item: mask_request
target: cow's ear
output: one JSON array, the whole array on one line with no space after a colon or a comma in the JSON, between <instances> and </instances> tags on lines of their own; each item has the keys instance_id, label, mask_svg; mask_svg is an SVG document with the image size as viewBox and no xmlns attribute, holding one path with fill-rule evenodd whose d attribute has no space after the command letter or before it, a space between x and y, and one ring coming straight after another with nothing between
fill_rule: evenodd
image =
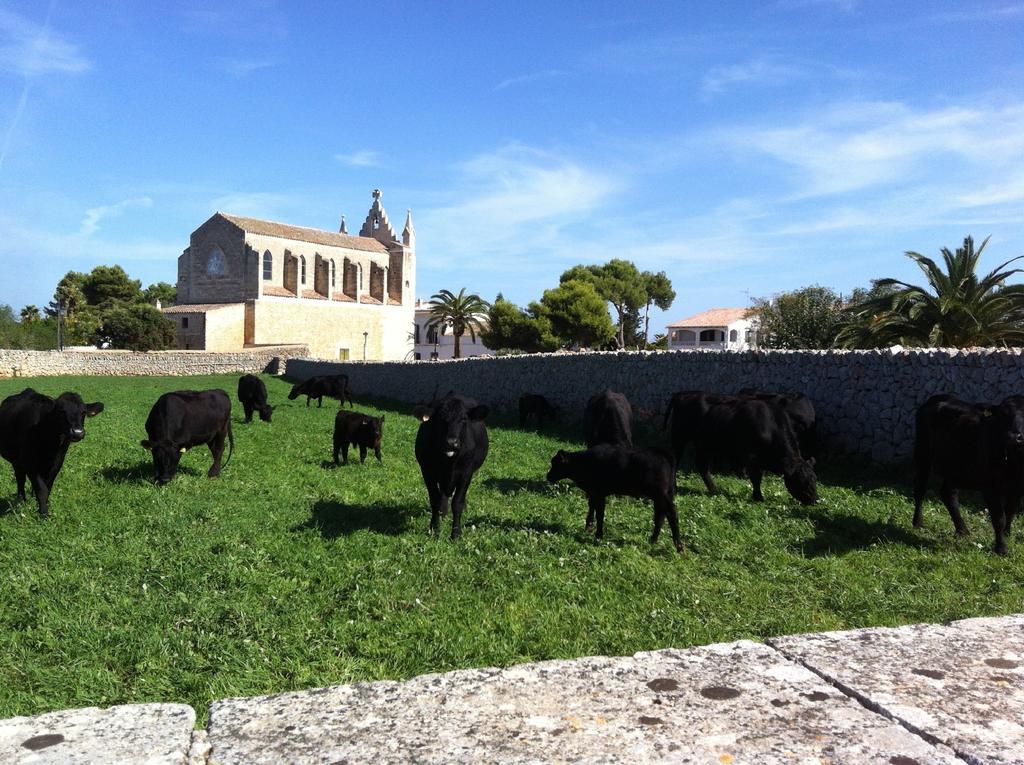
<instances>
[{"instance_id":1,"label":"cow's ear","mask_svg":"<svg viewBox=\"0 0 1024 765\"><path fill-rule=\"evenodd\" d=\"M183 447L179 448L179 453L181 454L185 454L187 450L187 448L186 447Z\"/></svg>"},{"instance_id":2,"label":"cow's ear","mask_svg":"<svg viewBox=\"0 0 1024 765\"><path fill-rule=\"evenodd\" d=\"M413 410L413 415L422 422L427 422L430 418L430 414L431 410L427 407L423 406L418 406Z\"/></svg>"},{"instance_id":3,"label":"cow's ear","mask_svg":"<svg viewBox=\"0 0 1024 765\"><path fill-rule=\"evenodd\" d=\"M152 445L150 441L148 440L142 440L141 442L140 440L140 445L145 449L150 450L152 449Z\"/></svg>"},{"instance_id":4,"label":"cow's ear","mask_svg":"<svg viewBox=\"0 0 1024 765\"><path fill-rule=\"evenodd\" d=\"M96 402L94 403L86 404L85 409L85 415L89 417L95 416L100 413L104 410L104 404L101 402Z\"/></svg>"},{"instance_id":5,"label":"cow's ear","mask_svg":"<svg viewBox=\"0 0 1024 765\"><path fill-rule=\"evenodd\" d=\"M489 411L489 407L483 403L470 409L467 414L470 419L475 420L483 420L487 415Z\"/></svg>"},{"instance_id":6,"label":"cow's ear","mask_svg":"<svg viewBox=\"0 0 1024 765\"><path fill-rule=\"evenodd\" d=\"M366 426L371 424L369 420L367 419L363 419L361 423L362 426Z\"/></svg>"}]
</instances>

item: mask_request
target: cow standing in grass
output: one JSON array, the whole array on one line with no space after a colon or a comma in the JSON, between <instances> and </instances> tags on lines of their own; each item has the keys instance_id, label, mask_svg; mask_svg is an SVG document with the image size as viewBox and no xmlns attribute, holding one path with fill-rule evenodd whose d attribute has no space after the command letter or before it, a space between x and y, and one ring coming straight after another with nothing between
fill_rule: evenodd
<instances>
[{"instance_id":1,"label":"cow standing in grass","mask_svg":"<svg viewBox=\"0 0 1024 765\"><path fill-rule=\"evenodd\" d=\"M785 393L774 393L761 391L753 388L744 388L739 391L740 396L757 399L783 409L789 417L791 423L800 445L801 453L805 458L814 456L817 450L817 441L816 430L817 418L813 403L805 394L795 392Z\"/></svg>"},{"instance_id":2,"label":"cow standing in grass","mask_svg":"<svg viewBox=\"0 0 1024 765\"><path fill-rule=\"evenodd\" d=\"M584 413L584 423L585 441L588 448L602 443L632 446L632 408L628 400L623 394L607 389L590 397L586 405Z\"/></svg>"},{"instance_id":3,"label":"cow standing in grass","mask_svg":"<svg viewBox=\"0 0 1024 765\"><path fill-rule=\"evenodd\" d=\"M670 396L664 415L663 428L670 428L671 445L676 458L677 464L681 463L687 445L696 439L702 419L710 407L725 400L735 400L736 397L698 391L679 391Z\"/></svg>"},{"instance_id":4,"label":"cow standing in grass","mask_svg":"<svg viewBox=\"0 0 1024 765\"><path fill-rule=\"evenodd\" d=\"M421 421L415 441L415 453L429 497L431 509L430 529L433 534L439 531L440 518L446 514L450 500L452 512L451 539L461 536L461 524L468 488L474 474L485 461L489 446L487 430L484 421L488 413L488 407L473 400L451 392L431 407L417 407L414 413Z\"/></svg>"},{"instance_id":5,"label":"cow standing in grass","mask_svg":"<svg viewBox=\"0 0 1024 765\"><path fill-rule=\"evenodd\" d=\"M520 426L525 428L528 418L535 417L538 431L542 430L545 417L552 419L557 419L557 410L543 395L530 393L522 393L519 398L518 403Z\"/></svg>"},{"instance_id":6,"label":"cow standing in grass","mask_svg":"<svg viewBox=\"0 0 1024 765\"><path fill-rule=\"evenodd\" d=\"M267 404L267 390L265 385L259 377L251 374L247 374L240 378L238 385L237 396L243 407L245 415L245 422L251 422L253 413L258 412L261 420L270 423L273 407Z\"/></svg>"},{"instance_id":7,"label":"cow standing in grass","mask_svg":"<svg viewBox=\"0 0 1024 765\"><path fill-rule=\"evenodd\" d=\"M568 452L561 450L552 458L547 480L553 483L563 479L571 480L588 495L587 531L591 530L596 516L596 540L603 537L606 498L611 495L622 495L652 499L654 509L654 525L650 540L652 544L657 541L664 521L668 519L675 547L678 552L683 552L675 503L675 465L671 455L660 451L605 444L599 444L584 451Z\"/></svg>"},{"instance_id":8,"label":"cow standing in grass","mask_svg":"<svg viewBox=\"0 0 1024 765\"><path fill-rule=\"evenodd\" d=\"M302 395L306 396L306 406L308 407L311 399L316 399L318 403L318 408L322 406L322 400L325 396L338 399L342 408L346 399L348 400L350 407L354 408L348 376L343 374L324 376L315 376L293 386L288 395L288 400L293 400Z\"/></svg>"},{"instance_id":9,"label":"cow standing in grass","mask_svg":"<svg viewBox=\"0 0 1024 765\"><path fill-rule=\"evenodd\" d=\"M233 451L233 439L230 420L231 404L228 394L220 388L202 391L178 391L161 395L150 411L145 426L148 437L140 444L152 453L156 484L163 485L170 481L176 474L181 456L190 448L206 444L210 449L214 459L207 476L213 478L220 474L225 438L230 443L228 462Z\"/></svg>"},{"instance_id":10,"label":"cow standing in grass","mask_svg":"<svg viewBox=\"0 0 1024 765\"><path fill-rule=\"evenodd\" d=\"M917 411L914 451L914 528L923 527L922 505L932 470L939 474L941 481L940 496L950 515L957 535L966 536L969 532L959 511L959 489L979 489L983 494L995 535L994 551L1006 555L1008 538L1024 492L1024 397L1010 396L998 405L961 401L948 394L939 394L929 398Z\"/></svg>"},{"instance_id":11,"label":"cow standing in grass","mask_svg":"<svg viewBox=\"0 0 1024 765\"><path fill-rule=\"evenodd\" d=\"M333 460L335 465L348 463L348 450L351 445L359 446L360 464L364 463L368 448L373 450L377 461L382 463L382 428L384 416L377 418L362 413L339 411L336 415L333 436ZM343 459L339 463L339 452Z\"/></svg>"},{"instance_id":12,"label":"cow standing in grass","mask_svg":"<svg viewBox=\"0 0 1024 765\"><path fill-rule=\"evenodd\" d=\"M9 396L0 403L0 455L11 463L15 473L18 500L25 501L25 482L27 477L37 501L40 518L48 517L48 501L55 479L62 467L70 444L85 438L84 419L103 412L104 406L101 402L86 404L76 392L66 392L54 399L28 388L20 393Z\"/></svg>"}]
</instances>

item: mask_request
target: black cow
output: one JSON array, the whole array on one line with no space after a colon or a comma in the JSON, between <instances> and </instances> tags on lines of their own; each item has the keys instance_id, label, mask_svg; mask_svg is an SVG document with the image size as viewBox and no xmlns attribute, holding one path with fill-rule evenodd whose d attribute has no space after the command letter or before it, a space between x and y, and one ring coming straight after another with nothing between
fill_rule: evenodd
<instances>
[{"instance_id":1,"label":"black cow","mask_svg":"<svg viewBox=\"0 0 1024 765\"><path fill-rule=\"evenodd\" d=\"M818 501L813 458L804 461L799 449L799 444L788 416L784 410L758 399L740 398L736 400L726 400L709 407L701 420L696 439L696 466L709 492L714 494L717 490L710 474L711 459L724 459L744 465L752 484L754 501L762 501L761 481L764 470L782 474L786 486L791 495L803 504L812 504Z\"/></svg>"},{"instance_id":2,"label":"black cow","mask_svg":"<svg viewBox=\"0 0 1024 765\"><path fill-rule=\"evenodd\" d=\"M784 409L789 417L800 444L801 452L804 457L814 456L817 450L816 425L816 414L812 401L804 394L796 392L784 393L773 393L761 391L753 388L744 388L739 391L739 395L758 399Z\"/></svg>"},{"instance_id":3,"label":"black cow","mask_svg":"<svg viewBox=\"0 0 1024 765\"><path fill-rule=\"evenodd\" d=\"M679 391L670 396L664 415L663 428L671 427L670 433L672 448L678 465L682 460L687 445L696 439L702 420L710 407L718 403L734 400L738 397L699 391Z\"/></svg>"},{"instance_id":4,"label":"black cow","mask_svg":"<svg viewBox=\"0 0 1024 765\"><path fill-rule=\"evenodd\" d=\"M259 377L251 374L247 374L240 378L238 385L237 396L243 407L245 415L245 422L251 422L254 411L259 413L260 419L270 423L273 407L267 404L267 390L265 385Z\"/></svg>"},{"instance_id":5,"label":"black cow","mask_svg":"<svg viewBox=\"0 0 1024 765\"><path fill-rule=\"evenodd\" d=\"M350 406L354 409L348 376L343 374L323 376L314 376L293 386L288 396L289 400L293 400L300 395L305 395L307 399L306 406L308 407L311 399L317 399L318 407L322 407L322 398L325 396L338 399L343 408L346 398Z\"/></svg>"},{"instance_id":6,"label":"black cow","mask_svg":"<svg viewBox=\"0 0 1024 765\"><path fill-rule=\"evenodd\" d=\"M625 495L652 499L654 509L654 524L650 542L655 543L659 536L664 520L668 519L676 550L683 553L675 501L675 465L671 455L658 451L604 444L599 444L584 451L568 452L561 450L552 458L547 480L553 483L564 478L570 479L588 495L587 531L592 529L596 515L596 539L603 538L605 502L609 495Z\"/></svg>"},{"instance_id":7,"label":"black cow","mask_svg":"<svg viewBox=\"0 0 1024 765\"><path fill-rule=\"evenodd\" d=\"M543 428L544 418L557 419L557 409L543 395L530 393L522 393L518 400L520 424L524 428L530 415L536 418L538 431Z\"/></svg>"},{"instance_id":8,"label":"black cow","mask_svg":"<svg viewBox=\"0 0 1024 765\"><path fill-rule=\"evenodd\" d=\"M434 533L438 532L440 518L447 513L448 504L451 499L452 517L451 539L455 539L461 535L461 520L468 488L474 474L486 459L489 443L484 419L488 413L488 407L473 400L451 392L430 409L418 406L414 413L421 421L415 441L415 453L429 496L431 507L430 529Z\"/></svg>"},{"instance_id":9,"label":"black cow","mask_svg":"<svg viewBox=\"0 0 1024 765\"><path fill-rule=\"evenodd\" d=\"M77 393L67 391L54 399L27 388L20 393L9 396L0 403L0 455L11 463L15 473L18 500L25 500L25 482L27 477L37 501L39 517L48 518L48 501L55 479L62 467L70 444L85 438L84 418L94 416L103 411L104 405L100 402L85 404Z\"/></svg>"},{"instance_id":10,"label":"black cow","mask_svg":"<svg viewBox=\"0 0 1024 765\"><path fill-rule=\"evenodd\" d=\"M333 459L336 464L348 464L348 450L350 445L359 446L360 464L364 463L368 448L373 450L378 462L382 461L381 445L384 416L377 418L361 413L340 411L336 414L333 437ZM339 451L343 458L343 462L339 463Z\"/></svg>"},{"instance_id":11,"label":"black cow","mask_svg":"<svg viewBox=\"0 0 1024 765\"><path fill-rule=\"evenodd\" d=\"M627 398L620 393L607 389L590 397L586 405L584 413L585 444L589 448L601 443L616 445L632 446L632 408Z\"/></svg>"},{"instance_id":12,"label":"black cow","mask_svg":"<svg viewBox=\"0 0 1024 765\"><path fill-rule=\"evenodd\" d=\"M220 473L225 437L230 443L228 462L234 449L230 418L231 404L228 394L219 388L201 391L181 391L166 393L160 396L152 408L145 424L148 439L141 441L141 445L151 452L154 466L155 482L159 485L167 484L176 474L180 458L189 448L205 444L209 447L213 456L213 463L208 472L208 477L214 478Z\"/></svg>"},{"instance_id":13,"label":"black cow","mask_svg":"<svg viewBox=\"0 0 1024 765\"><path fill-rule=\"evenodd\" d=\"M917 411L914 451L914 528L923 527L922 503L927 489L930 472L934 468L941 478L940 496L950 515L957 535L966 536L969 532L959 511L959 492L960 488L981 490L988 509L995 536L994 551L1006 555L1008 537L1024 491L1024 397L1012 396L997 405L961 401L948 394L939 394L929 398Z\"/></svg>"}]
</instances>

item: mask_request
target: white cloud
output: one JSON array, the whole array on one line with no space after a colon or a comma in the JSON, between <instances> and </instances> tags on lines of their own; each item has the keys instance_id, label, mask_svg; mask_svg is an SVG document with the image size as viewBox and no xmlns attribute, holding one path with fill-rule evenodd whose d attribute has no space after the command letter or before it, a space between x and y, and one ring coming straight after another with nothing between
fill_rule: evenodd
<instances>
[{"instance_id":1,"label":"white cloud","mask_svg":"<svg viewBox=\"0 0 1024 765\"><path fill-rule=\"evenodd\" d=\"M105 218L117 217L123 214L128 209L148 208L152 206L152 200L148 197L140 197L123 200L113 205L100 206L88 209L80 225L78 237L90 237L99 229L99 222Z\"/></svg>"},{"instance_id":2,"label":"white cloud","mask_svg":"<svg viewBox=\"0 0 1024 765\"><path fill-rule=\"evenodd\" d=\"M243 216L275 220L280 220L285 217L295 201L294 197L268 192L232 192L213 199L209 204L209 209Z\"/></svg>"},{"instance_id":3,"label":"white cloud","mask_svg":"<svg viewBox=\"0 0 1024 765\"><path fill-rule=\"evenodd\" d=\"M275 66L277 62L271 60L261 59L232 58L222 60L221 65L227 73L237 78L242 78L256 71Z\"/></svg>"},{"instance_id":4,"label":"white cloud","mask_svg":"<svg viewBox=\"0 0 1024 765\"><path fill-rule=\"evenodd\" d=\"M48 24L40 25L10 11L0 9L0 71L7 71L27 78L52 73L76 74L89 70L92 64L80 51L78 46L48 28Z\"/></svg>"},{"instance_id":5,"label":"white cloud","mask_svg":"<svg viewBox=\"0 0 1024 765\"><path fill-rule=\"evenodd\" d=\"M758 59L743 63L713 68L704 78L701 87L701 92L706 95L721 93L731 86L739 84L753 84L777 86L804 75L804 71L795 66L775 63L762 59Z\"/></svg>"},{"instance_id":6,"label":"white cloud","mask_svg":"<svg viewBox=\"0 0 1024 765\"><path fill-rule=\"evenodd\" d=\"M502 80L495 88L496 91L517 85L566 76L568 72L558 69L549 69L542 71L513 77Z\"/></svg>"},{"instance_id":7,"label":"white cloud","mask_svg":"<svg viewBox=\"0 0 1024 765\"><path fill-rule=\"evenodd\" d=\"M377 151L363 149L347 154L337 154L333 157L341 163L351 167L373 167L380 166L381 162L380 156Z\"/></svg>"}]
</instances>

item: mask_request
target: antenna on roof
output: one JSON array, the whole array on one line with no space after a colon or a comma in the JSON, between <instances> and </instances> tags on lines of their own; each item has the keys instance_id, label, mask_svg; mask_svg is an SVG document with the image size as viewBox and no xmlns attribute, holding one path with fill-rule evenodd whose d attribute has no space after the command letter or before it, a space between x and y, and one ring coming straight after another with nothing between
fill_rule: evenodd
<instances>
[{"instance_id":1,"label":"antenna on roof","mask_svg":"<svg viewBox=\"0 0 1024 765\"><path fill-rule=\"evenodd\" d=\"M348 234L347 228L346 219L344 214L342 214L340 224L339 233L344 234Z\"/></svg>"}]
</instances>

